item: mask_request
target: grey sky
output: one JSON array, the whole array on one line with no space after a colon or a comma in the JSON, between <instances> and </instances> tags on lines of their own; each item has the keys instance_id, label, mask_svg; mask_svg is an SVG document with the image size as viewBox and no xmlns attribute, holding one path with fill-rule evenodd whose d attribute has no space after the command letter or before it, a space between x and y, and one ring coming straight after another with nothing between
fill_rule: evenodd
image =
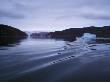
<instances>
[{"instance_id":1,"label":"grey sky","mask_svg":"<svg viewBox=\"0 0 110 82\"><path fill-rule=\"evenodd\" d=\"M96 26L110 25L110 0L0 0L0 23L3 24L7 24L18 28L22 30L35 31L50 31L61 30L69 28L80 27L95 25Z\"/></svg>"}]
</instances>

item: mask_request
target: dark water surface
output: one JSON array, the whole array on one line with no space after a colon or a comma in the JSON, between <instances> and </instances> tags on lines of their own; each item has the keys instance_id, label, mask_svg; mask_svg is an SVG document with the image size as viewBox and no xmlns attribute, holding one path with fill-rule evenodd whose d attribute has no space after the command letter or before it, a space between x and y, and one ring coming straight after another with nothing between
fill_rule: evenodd
<instances>
[{"instance_id":1,"label":"dark water surface","mask_svg":"<svg viewBox=\"0 0 110 82\"><path fill-rule=\"evenodd\" d=\"M31 38L25 39L14 39L10 38L6 39L6 38L0 40L0 82L110 82L110 44L105 42L105 40L103 44L97 44L89 45L80 41L73 42L74 45L70 45L68 41L59 40L51 39L29 39Z\"/></svg>"},{"instance_id":2,"label":"dark water surface","mask_svg":"<svg viewBox=\"0 0 110 82\"><path fill-rule=\"evenodd\" d=\"M49 59L45 59L47 58L55 55L59 55L55 53L57 53L59 49L63 48L64 44L65 46L65 41L60 40L48 39L21 39L7 38L3 39L5 38L1 39L0 48L0 82L3 81L7 80L11 78L13 78L19 75L23 75L20 73L24 73L29 71L36 70L43 67L46 64L52 60Z\"/></svg>"}]
</instances>

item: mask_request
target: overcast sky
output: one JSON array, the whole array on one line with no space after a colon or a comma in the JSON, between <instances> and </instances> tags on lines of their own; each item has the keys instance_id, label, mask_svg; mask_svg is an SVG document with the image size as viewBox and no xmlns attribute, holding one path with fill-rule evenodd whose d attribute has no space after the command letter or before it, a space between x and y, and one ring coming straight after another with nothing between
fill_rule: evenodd
<instances>
[{"instance_id":1,"label":"overcast sky","mask_svg":"<svg viewBox=\"0 0 110 82\"><path fill-rule=\"evenodd\" d=\"M0 23L3 24L7 24L15 27L25 31L50 31L61 30L69 28L74 28L78 27L78 28L86 26L97 26L110 25L110 0L0 0Z\"/></svg>"}]
</instances>

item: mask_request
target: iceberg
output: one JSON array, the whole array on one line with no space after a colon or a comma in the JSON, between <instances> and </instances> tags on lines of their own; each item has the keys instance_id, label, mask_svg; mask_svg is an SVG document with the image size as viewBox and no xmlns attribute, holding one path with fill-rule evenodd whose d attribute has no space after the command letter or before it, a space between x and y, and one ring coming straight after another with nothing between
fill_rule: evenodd
<instances>
[{"instance_id":1,"label":"iceberg","mask_svg":"<svg viewBox=\"0 0 110 82\"><path fill-rule=\"evenodd\" d=\"M82 39L86 42L91 43L91 42L95 42L96 39L96 35L94 34L88 33L84 33L82 37L80 38Z\"/></svg>"}]
</instances>

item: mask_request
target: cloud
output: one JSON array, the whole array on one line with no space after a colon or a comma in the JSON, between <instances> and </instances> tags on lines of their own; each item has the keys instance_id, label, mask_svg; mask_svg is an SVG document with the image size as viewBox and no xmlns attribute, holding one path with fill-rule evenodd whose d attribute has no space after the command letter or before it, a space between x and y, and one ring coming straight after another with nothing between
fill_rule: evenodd
<instances>
[{"instance_id":1,"label":"cloud","mask_svg":"<svg viewBox=\"0 0 110 82\"><path fill-rule=\"evenodd\" d=\"M0 21L4 20L8 20L9 18L9 21L13 20L14 18L14 20L17 19L24 19L25 17L25 15L19 10L15 9L14 5L12 5L16 3L12 1L14 0L1 0L0 6L1 4L0 9L0 19L1 17ZM10 19L11 19L11 20L10 20Z\"/></svg>"},{"instance_id":2,"label":"cloud","mask_svg":"<svg viewBox=\"0 0 110 82\"><path fill-rule=\"evenodd\" d=\"M88 7L82 7L77 15L78 16L82 18L83 18L91 20L106 20L106 21L110 20L110 13L107 9L106 11L106 7L104 10L102 6L102 10L100 5L100 8Z\"/></svg>"},{"instance_id":3,"label":"cloud","mask_svg":"<svg viewBox=\"0 0 110 82\"><path fill-rule=\"evenodd\" d=\"M79 16L82 17L86 19L87 19L100 20L110 20L110 15L100 14L87 14Z\"/></svg>"},{"instance_id":4,"label":"cloud","mask_svg":"<svg viewBox=\"0 0 110 82\"><path fill-rule=\"evenodd\" d=\"M103 9L99 8L96 8L88 6L83 6L81 7L76 8L72 10L71 9L71 13L69 12L65 14L65 13L57 17L56 18L57 22L59 20L61 20L74 19L72 20L76 19L81 19L82 21L82 18L89 20L107 20L105 21L110 20L110 12L108 10L101 8Z\"/></svg>"},{"instance_id":5,"label":"cloud","mask_svg":"<svg viewBox=\"0 0 110 82\"><path fill-rule=\"evenodd\" d=\"M85 25L101 25L102 23L108 25L110 21L110 10L109 12L110 6L110 0L1 0L0 6L1 4L0 11L0 22L1 22L12 25L16 26L21 29L26 30L31 27L31 29L37 29L35 30L42 29L40 30L46 29L48 30L64 29L67 27L81 27Z\"/></svg>"},{"instance_id":6,"label":"cloud","mask_svg":"<svg viewBox=\"0 0 110 82\"><path fill-rule=\"evenodd\" d=\"M21 19L25 18L25 16L21 14L18 14L14 12L4 11L6 10L0 10L0 18L4 18L17 19Z\"/></svg>"}]
</instances>

